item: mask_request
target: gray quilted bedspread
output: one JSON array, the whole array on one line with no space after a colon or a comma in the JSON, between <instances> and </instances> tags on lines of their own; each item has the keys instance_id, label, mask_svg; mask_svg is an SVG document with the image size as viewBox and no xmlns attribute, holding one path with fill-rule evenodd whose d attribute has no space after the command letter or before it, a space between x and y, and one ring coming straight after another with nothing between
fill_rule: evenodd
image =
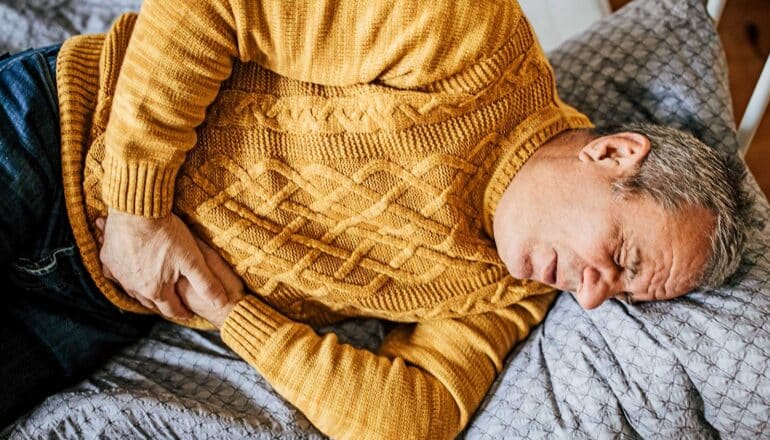
<instances>
[{"instance_id":1,"label":"gray quilted bedspread","mask_svg":"<svg viewBox=\"0 0 770 440\"><path fill-rule=\"evenodd\" d=\"M770 285L770 223L770 207L752 177L749 187L758 199L757 226L739 272L725 286L713 291L698 291L672 302L629 305L612 300L592 311L583 311L570 293L562 293L544 321L508 358L505 367L463 435L467 438L766 438L770 436ZM299 411L276 394L268 383L223 345L216 333L200 332L164 323L156 326L149 337L123 351L88 379L52 397L5 429L0 438L324 438ZM718 148L733 152L736 146L723 54L699 0L640 0L551 54L562 96L600 123L643 119L683 126ZM15 51L57 42L74 33L103 31L118 12L138 8L139 1L47 0L21 1L1 0L0 5L0 50ZM367 349L378 346L384 328L378 320L353 320L318 332L336 331L342 340Z\"/></svg>"}]
</instances>

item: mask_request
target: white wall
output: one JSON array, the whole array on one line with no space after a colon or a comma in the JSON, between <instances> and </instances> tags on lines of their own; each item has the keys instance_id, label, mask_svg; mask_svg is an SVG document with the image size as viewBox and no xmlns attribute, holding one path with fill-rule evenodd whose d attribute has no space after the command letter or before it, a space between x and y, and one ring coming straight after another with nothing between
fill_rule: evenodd
<instances>
[{"instance_id":1,"label":"white wall","mask_svg":"<svg viewBox=\"0 0 770 440\"><path fill-rule=\"evenodd\" d=\"M532 24L537 34L542 47L546 51L556 47L563 41L587 28L593 22L611 13L611 9L608 0L518 0L525 14Z\"/></svg>"}]
</instances>

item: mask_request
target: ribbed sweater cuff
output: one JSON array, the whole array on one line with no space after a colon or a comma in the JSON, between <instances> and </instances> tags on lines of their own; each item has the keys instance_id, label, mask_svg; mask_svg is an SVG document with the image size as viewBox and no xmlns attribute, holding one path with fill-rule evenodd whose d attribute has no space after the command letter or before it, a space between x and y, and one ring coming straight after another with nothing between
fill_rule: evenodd
<instances>
[{"instance_id":1,"label":"ribbed sweater cuff","mask_svg":"<svg viewBox=\"0 0 770 440\"><path fill-rule=\"evenodd\" d=\"M259 299L253 296L247 296L235 306L226 319L220 331L223 342L241 355L248 355L255 360L264 343L271 337L276 330L284 324L292 321Z\"/></svg>"},{"instance_id":2,"label":"ribbed sweater cuff","mask_svg":"<svg viewBox=\"0 0 770 440\"><path fill-rule=\"evenodd\" d=\"M132 214L150 218L156 218L163 217L170 213L173 203L174 186L176 175L179 169L179 164L166 164L143 160L127 159L108 151L102 164L104 169L104 176L102 184L102 197L105 204L114 209Z\"/></svg>"}]
</instances>

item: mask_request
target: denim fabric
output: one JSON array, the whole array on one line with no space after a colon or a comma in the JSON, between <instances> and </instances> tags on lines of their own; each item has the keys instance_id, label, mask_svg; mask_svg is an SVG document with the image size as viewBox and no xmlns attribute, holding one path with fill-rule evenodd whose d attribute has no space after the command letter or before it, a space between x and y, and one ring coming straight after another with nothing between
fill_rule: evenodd
<instances>
[{"instance_id":1,"label":"denim fabric","mask_svg":"<svg viewBox=\"0 0 770 440\"><path fill-rule=\"evenodd\" d=\"M5 425L48 395L85 377L119 348L146 334L153 320L149 317L122 312L104 298L83 266L67 217L62 188L59 115L55 79L56 58L60 44L0 56L0 284L0 372L0 426Z\"/></svg>"}]
</instances>

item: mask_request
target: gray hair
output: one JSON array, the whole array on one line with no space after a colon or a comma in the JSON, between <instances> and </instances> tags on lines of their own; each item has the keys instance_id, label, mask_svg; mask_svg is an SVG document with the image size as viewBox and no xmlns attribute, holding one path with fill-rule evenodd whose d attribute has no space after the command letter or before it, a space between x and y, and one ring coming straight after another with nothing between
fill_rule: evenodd
<instances>
[{"instance_id":1,"label":"gray hair","mask_svg":"<svg viewBox=\"0 0 770 440\"><path fill-rule=\"evenodd\" d=\"M616 126L591 129L592 136L600 136L627 131L641 134L649 139L651 146L650 151L633 176L617 180L612 185L613 193L647 196L658 203L668 212L674 212L686 206L695 206L709 209L715 217L715 229L711 237L711 254L700 276L698 285L702 288L715 288L723 284L739 267L743 250L753 224L753 198L744 188L747 171L741 159L709 147L690 134L671 127L642 123L632 123Z\"/></svg>"}]
</instances>

